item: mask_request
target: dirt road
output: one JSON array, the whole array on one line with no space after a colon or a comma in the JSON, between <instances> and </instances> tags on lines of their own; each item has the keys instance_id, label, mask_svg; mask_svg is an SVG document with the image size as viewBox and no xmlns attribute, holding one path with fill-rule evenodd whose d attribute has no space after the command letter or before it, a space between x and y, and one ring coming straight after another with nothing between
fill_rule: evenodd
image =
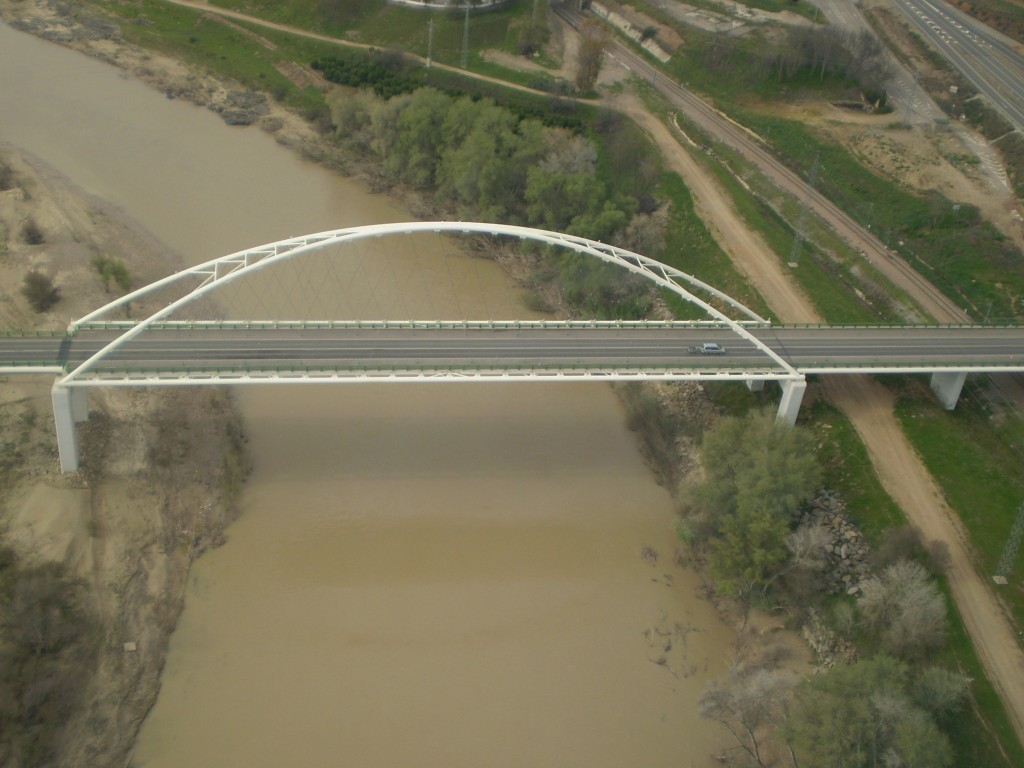
<instances>
[{"instance_id":1,"label":"dirt road","mask_svg":"<svg viewBox=\"0 0 1024 768\"><path fill-rule=\"evenodd\" d=\"M988 583L974 568L967 534L912 445L908 441L894 413L892 393L867 376L837 376L826 379L826 390L834 403L845 412L864 443L880 481L913 525L920 529L925 539L945 542L949 547L950 562L947 574L955 602L986 673L999 694L1020 740L1024 744L1024 656L1008 617ZM755 233L747 228L716 181L696 163L662 121L620 97L618 106L628 112L658 144L669 166L684 178L694 197L697 208L716 240L784 322L818 322L822 320L778 259Z\"/></svg>"}]
</instances>

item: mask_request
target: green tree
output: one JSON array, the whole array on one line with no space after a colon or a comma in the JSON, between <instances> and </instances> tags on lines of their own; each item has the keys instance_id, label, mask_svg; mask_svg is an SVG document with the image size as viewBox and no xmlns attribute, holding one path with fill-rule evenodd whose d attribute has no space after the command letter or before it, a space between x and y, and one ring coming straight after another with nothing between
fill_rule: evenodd
<instances>
[{"instance_id":1,"label":"green tree","mask_svg":"<svg viewBox=\"0 0 1024 768\"><path fill-rule=\"evenodd\" d=\"M372 137L370 145L374 153L384 163L385 171L389 168L388 161L399 139L399 117L411 99L411 94L402 94L391 98L376 105L371 117Z\"/></svg>"},{"instance_id":2,"label":"green tree","mask_svg":"<svg viewBox=\"0 0 1024 768\"><path fill-rule=\"evenodd\" d=\"M373 137L373 114L384 101L369 89L361 89L354 93L348 93L338 89L329 94L327 98L331 113L331 121L336 128L335 137L339 143L361 155L371 152Z\"/></svg>"},{"instance_id":3,"label":"green tree","mask_svg":"<svg viewBox=\"0 0 1024 768\"><path fill-rule=\"evenodd\" d=\"M607 46L607 37L603 26L598 22L591 21L583 25L577 55L577 69L575 81L578 91L585 92L592 90L597 82L603 62L605 50Z\"/></svg>"},{"instance_id":4,"label":"green tree","mask_svg":"<svg viewBox=\"0 0 1024 768\"><path fill-rule=\"evenodd\" d=\"M929 712L941 723L945 722L960 710L969 688L969 679L958 673L940 667L928 666L920 672L911 692L916 704Z\"/></svg>"},{"instance_id":5,"label":"green tree","mask_svg":"<svg viewBox=\"0 0 1024 768\"><path fill-rule=\"evenodd\" d=\"M566 231L586 237L598 238L597 234L586 231L585 217L602 213L608 196L604 185L589 173L573 173L547 172L539 167L531 167L528 172L526 193L527 217L530 224L558 231Z\"/></svg>"},{"instance_id":6,"label":"green tree","mask_svg":"<svg viewBox=\"0 0 1024 768\"><path fill-rule=\"evenodd\" d=\"M947 768L952 765L953 755L949 740L939 729L931 713L914 704L909 692L913 681L908 666L890 657L881 656L838 667L805 680L796 690L783 732L800 765L818 768L874 768L878 766L913 766L917 768Z\"/></svg>"},{"instance_id":7,"label":"green tree","mask_svg":"<svg viewBox=\"0 0 1024 768\"><path fill-rule=\"evenodd\" d=\"M802 430L781 424L769 410L723 419L714 430L706 435L700 452L706 478L693 491L693 503L708 516L712 529L712 564L720 586L725 592L743 598L757 589L766 590L783 571L793 549L787 545L787 536L800 508L817 489L821 473L811 436Z\"/></svg>"},{"instance_id":8,"label":"green tree","mask_svg":"<svg viewBox=\"0 0 1024 768\"><path fill-rule=\"evenodd\" d=\"M813 437L805 430L790 427L778 421L769 410L748 413L745 417L726 417L705 438L700 452L706 479L697 490L697 499L710 513L727 515L742 507L759 506L785 521L794 521L801 506L809 500L819 485L821 474L814 447Z\"/></svg>"},{"instance_id":9,"label":"green tree","mask_svg":"<svg viewBox=\"0 0 1024 768\"><path fill-rule=\"evenodd\" d=\"M397 116L397 134L392 151L385 162L385 172L391 177L418 188L432 187L435 183L435 173L442 147L447 144L448 139L444 134L443 127L452 104L452 98L432 88L420 88L404 100L404 107Z\"/></svg>"},{"instance_id":10,"label":"green tree","mask_svg":"<svg viewBox=\"0 0 1024 768\"><path fill-rule=\"evenodd\" d=\"M498 106L488 99L474 105L472 114L464 107L445 123L452 128L449 148L444 152L438 173L440 193L466 210L486 220L511 221L523 220L523 192L526 186L527 170L540 156L544 149L543 127L535 121L520 121L511 111Z\"/></svg>"},{"instance_id":11,"label":"green tree","mask_svg":"<svg viewBox=\"0 0 1024 768\"><path fill-rule=\"evenodd\" d=\"M786 520L774 514L765 506L752 505L738 508L734 513L724 516L720 529L720 534L712 543L712 564L719 589L732 596L744 596L759 587L765 590L782 570L789 557L789 550L786 545L786 537L789 529Z\"/></svg>"}]
</instances>

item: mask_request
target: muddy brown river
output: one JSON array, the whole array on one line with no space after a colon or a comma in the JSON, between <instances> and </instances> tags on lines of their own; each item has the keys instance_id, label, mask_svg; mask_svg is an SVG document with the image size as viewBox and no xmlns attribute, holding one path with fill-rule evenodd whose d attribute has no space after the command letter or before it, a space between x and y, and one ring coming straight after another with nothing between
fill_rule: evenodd
<instances>
[{"instance_id":1,"label":"muddy brown river","mask_svg":"<svg viewBox=\"0 0 1024 768\"><path fill-rule=\"evenodd\" d=\"M710 754L726 742L718 728L697 717L696 700L709 678L723 673L732 636L708 604L696 598L696 576L676 563L671 501L644 465L613 390L601 384L462 384L254 386L239 391L255 466L226 545L202 557L193 568L184 614L172 642L159 699L142 728L132 763L137 768L327 766L711 766ZM206 110L173 102L105 65L0 26L0 140L22 147L120 207L191 263L290 235L409 217L386 199L297 158L258 130L227 127ZM398 280L432 274L464 295L443 299L431 290L431 308L456 312L483 305L493 317L526 317L518 291L497 267L483 260L439 255L442 248L428 243L391 245L387 273ZM340 292L367 290L352 280Z\"/></svg>"}]
</instances>

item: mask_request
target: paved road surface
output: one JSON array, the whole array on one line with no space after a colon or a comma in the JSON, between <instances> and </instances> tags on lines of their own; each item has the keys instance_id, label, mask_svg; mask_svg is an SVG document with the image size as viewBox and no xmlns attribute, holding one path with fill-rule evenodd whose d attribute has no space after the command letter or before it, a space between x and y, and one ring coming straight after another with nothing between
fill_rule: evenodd
<instances>
[{"instance_id":1,"label":"paved road surface","mask_svg":"<svg viewBox=\"0 0 1024 768\"><path fill-rule=\"evenodd\" d=\"M778 372L783 369L752 342L722 328L574 329L547 328L469 329L373 329L357 328L226 330L148 330L112 352L95 370L148 369L233 369L247 371L264 369L455 370L476 367L517 370L564 368L614 371L623 367L664 368L705 371L746 369ZM884 371L965 366L975 370L1024 369L1024 329L976 327L890 327L878 328L776 327L750 330L754 336L797 369L807 373L842 370ZM73 368L118 336L112 332L83 330L73 337L26 336L0 338L0 366L68 363ZM698 349L703 342L716 342L725 350L719 354L704 354Z\"/></svg>"}]
</instances>

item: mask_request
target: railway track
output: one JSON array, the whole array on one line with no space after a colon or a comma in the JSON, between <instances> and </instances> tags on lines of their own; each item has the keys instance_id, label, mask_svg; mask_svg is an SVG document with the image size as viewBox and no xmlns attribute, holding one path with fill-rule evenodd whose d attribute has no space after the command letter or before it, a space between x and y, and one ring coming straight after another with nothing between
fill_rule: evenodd
<instances>
[{"instance_id":1,"label":"railway track","mask_svg":"<svg viewBox=\"0 0 1024 768\"><path fill-rule=\"evenodd\" d=\"M611 53L629 69L650 83L697 125L729 146L755 165L781 189L802 201L877 270L914 300L936 321L951 323L970 322L970 316L908 263L885 246L876 236L768 151L759 136L732 120L695 94L668 77L621 41L612 40ZM578 31L586 18L584 13L554 1L551 6L555 13Z\"/></svg>"}]
</instances>

